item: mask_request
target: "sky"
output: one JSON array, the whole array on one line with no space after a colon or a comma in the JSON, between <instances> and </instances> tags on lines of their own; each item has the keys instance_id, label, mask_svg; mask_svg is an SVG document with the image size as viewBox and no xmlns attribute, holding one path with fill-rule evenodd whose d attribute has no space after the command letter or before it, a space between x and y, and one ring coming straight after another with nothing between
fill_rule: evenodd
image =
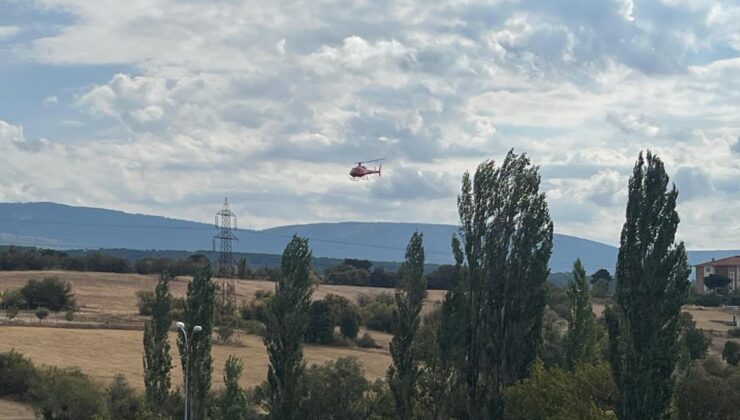
<instances>
[{"instance_id":1,"label":"sky","mask_svg":"<svg viewBox=\"0 0 740 420\"><path fill-rule=\"evenodd\" d=\"M347 221L457 222L456 201L462 174L487 158L500 162L509 150L527 154L540 169L556 231L616 245L624 218L628 180L639 151L649 149L662 158L679 191L680 238L692 249L739 249L740 241L740 5L737 1L641 0L332 1L156 0L0 0L0 202L50 201L210 222L226 196L246 229L288 224ZM347 175L354 161L385 157L382 177L353 183Z\"/></svg>"}]
</instances>

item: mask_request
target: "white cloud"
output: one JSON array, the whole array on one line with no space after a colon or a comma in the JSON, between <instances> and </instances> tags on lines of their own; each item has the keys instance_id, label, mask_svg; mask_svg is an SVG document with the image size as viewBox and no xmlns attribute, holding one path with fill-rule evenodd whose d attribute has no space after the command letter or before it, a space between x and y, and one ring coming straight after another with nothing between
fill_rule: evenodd
<instances>
[{"instance_id":1,"label":"white cloud","mask_svg":"<svg viewBox=\"0 0 740 420\"><path fill-rule=\"evenodd\" d=\"M737 106L740 101L740 37L736 25L739 8L729 1L706 4L690 1L636 2L629 0L478 1L321 3L321 7L301 8L282 2L214 0L208 3L167 0L98 1L74 0L39 0L33 5L71 15L69 22L42 36L13 45L13 58L50 66L124 65L105 82L92 81L47 93L74 92L73 108L58 124L74 131L74 138L64 141L27 139L19 125L4 123L3 141L13 146L13 185L0 187L4 199L52 199L199 219L210 218L210 200L217 204L223 194L240 198L251 226L340 219L389 219L455 223L455 196L461 172L486 158L499 159L512 147L543 165L543 187L547 190L558 230L614 243L621 225L627 181L639 149L652 148L662 157L682 190L683 233L692 247L717 246L703 234L702 218L740 213L732 182L740 177L740 162L727 157L740 152ZM387 176L370 183L348 184L346 174L353 161L386 156ZM723 205L712 213L698 209L690 190L706 190ZM429 201L423 206L405 204L403 197ZM67 110L63 100L53 110ZM43 177L29 169L42 167ZM721 244L735 246L732 237Z\"/></svg>"},{"instance_id":2,"label":"white cloud","mask_svg":"<svg viewBox=\"0 0 740 420\"><path fill-rule=\"evenodd\" d=\"M0 25L0 40L11 37L16 34L20 31L20 27L13 25Z\"/></svg>"}]
</instances>

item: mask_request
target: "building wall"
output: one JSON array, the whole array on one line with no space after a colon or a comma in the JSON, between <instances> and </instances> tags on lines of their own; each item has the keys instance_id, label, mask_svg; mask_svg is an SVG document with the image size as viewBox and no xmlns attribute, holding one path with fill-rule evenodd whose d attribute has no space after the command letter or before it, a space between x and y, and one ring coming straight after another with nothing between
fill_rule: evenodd
<instances>
[{"instance_id":1,"label":"building wall","mask_svg":"<svg viewBox=\"0 0 740 420\"><path fill-rule=\"evenodd\" d=\"M706 269L707 267L711 267L711 274L717 274L729 278L731 281L730 286L732 290L737 290L740 285L740 266L715 265L711 264L703 264L695 266L696 270L696 276L695 287L696 293L701 294L705 293L704 278L709 274Z\"/></svg>"}]
</instances>

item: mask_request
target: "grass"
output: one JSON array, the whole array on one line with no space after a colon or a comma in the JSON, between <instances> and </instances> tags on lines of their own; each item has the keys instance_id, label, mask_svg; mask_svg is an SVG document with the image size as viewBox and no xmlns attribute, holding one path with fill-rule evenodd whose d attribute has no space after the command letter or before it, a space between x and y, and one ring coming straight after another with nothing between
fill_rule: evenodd
<instances>
[{"instance_id":1,"label":"grass","mask_svg":"<svg viewBox=\"0 0 740 420\"><path fill-rule=\"evenodd\" d=\"M0 328L0 351L7 351L13 348L32 359L34 363L66 367L77 366L84 372L107 386L117 373L123 374L134 388L143 389L142 344L143 333L139 331L117 330L92 330L14 326ZM212 351L214 362L213 382L215 387L221 387L223 383L223 365L229 355L234 355L243 361L245 368L241 379L242 385L250 387L259 384L266 379L268 360L264 345L260 337L249 335L241 335L242 346L226 346L214 345ZM308 363L322 363L344 356L354 356L361 362L369 379L384 377L391 359L386 349L368 349L307 345L304 351ZM181 384L182 372L175 341L176 333L170 333L173 361L173 385ZM379 332L373 336L382 336Z\"/></svg>"},{"instance_id":2,"label":"grass","mask_svg":"<svg viewBox=\"0 0 740 420\"><path fill-rule=\"evenodd\" d=\"M137 316L137 299L135 293L141 289L154 290L158 276L150 275L87 272L61 271L9 271L0 273L0 290L21 287L31 278L39 279L48 276L53 276L70 283L78 304L82 312L103 312L108 315L129 316ZM313 299L320 299L329 294L336 294L355 301L361 294L372 295L388 292L392 293L392 289L352 286L320 285L314 289ZM263 280L236 280L237 302L252 300L255 292L259 290L274 291L274 283ZM187 290L187 284L192 280L188 277L179 277L170 284L172 294L177 297L184 296ZM434 302L441 302L444 296L444 290L429 290L426 309L428 310Z\"/></svg>"}]
</instances>

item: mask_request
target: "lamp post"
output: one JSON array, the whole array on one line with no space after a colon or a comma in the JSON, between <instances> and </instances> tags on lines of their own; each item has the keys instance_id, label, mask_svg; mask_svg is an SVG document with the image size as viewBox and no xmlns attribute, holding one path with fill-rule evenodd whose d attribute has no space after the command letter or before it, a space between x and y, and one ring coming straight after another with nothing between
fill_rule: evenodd
<instances>
[{"instance_id":1,"label":"lamp post","mask_svg":"<svg viewBox=\"0 0 740 420\"><path fill-rule=\"evenodd\" d=\"M188 379L189 375L190 348L189 346L188 335L183 322L177 322L176 325L178 329L182 332L184 338L185 346L185 362L184 367L185 405L185 410L184 419L189 420L189 383ZM202 331L202 327L197 325L193 327L191 336L198 332Z\"/></svg>"}]
</instances>

